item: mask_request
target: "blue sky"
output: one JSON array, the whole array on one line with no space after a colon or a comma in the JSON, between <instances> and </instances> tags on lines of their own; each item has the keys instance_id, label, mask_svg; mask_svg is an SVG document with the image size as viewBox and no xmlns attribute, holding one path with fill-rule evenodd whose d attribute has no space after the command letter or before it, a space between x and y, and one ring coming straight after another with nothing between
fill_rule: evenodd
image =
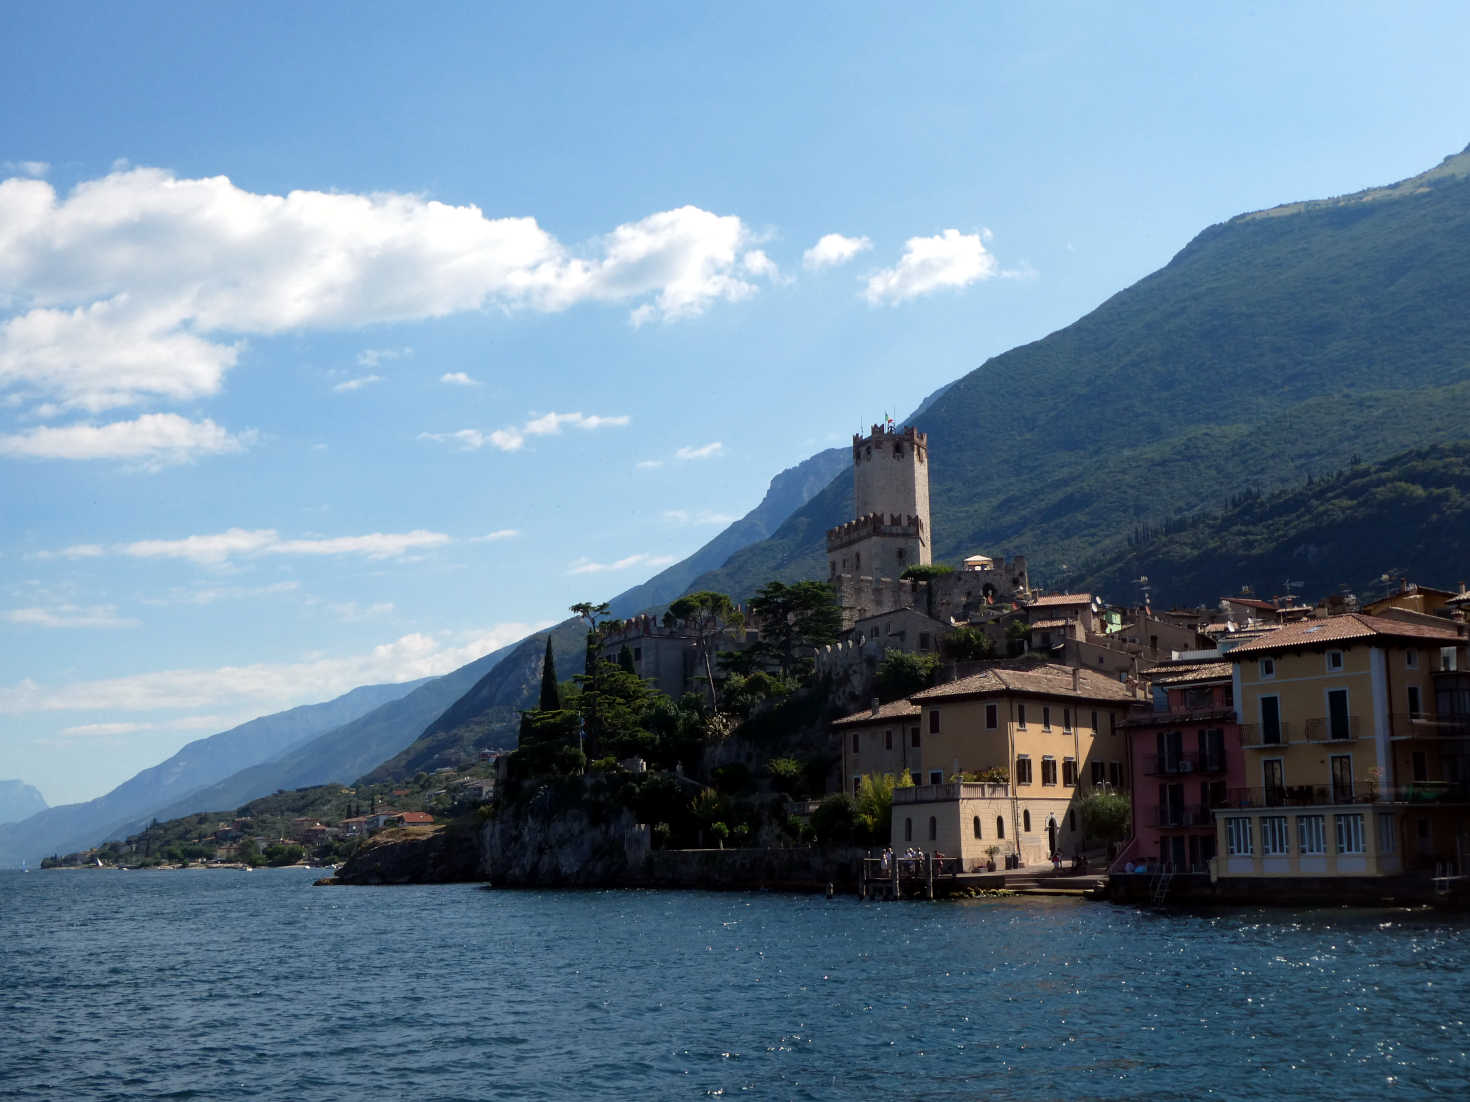
<instances>
[{"instance_id":1,"label":"blue sky","mask_svg":"<svg viewBox=\"0 0 1470 1102\"><path fill-rule=\"evenodd\" d=\"M0 775L35 783L53 804L93 797L199 735L364 683L441 673L562 616L573 600L608 597L687 554L758 501L770 476L1017 344L1044 336L1165 262L1202 228L1244 210L1349 191L1419 172L1470 142L1464 5L1238 5L1199 15L1176 5L943 6L933 11L847 4L566 6L257 4L184 7L9 6L0 24L0 624Z\"/></svg>"}]
</instances>

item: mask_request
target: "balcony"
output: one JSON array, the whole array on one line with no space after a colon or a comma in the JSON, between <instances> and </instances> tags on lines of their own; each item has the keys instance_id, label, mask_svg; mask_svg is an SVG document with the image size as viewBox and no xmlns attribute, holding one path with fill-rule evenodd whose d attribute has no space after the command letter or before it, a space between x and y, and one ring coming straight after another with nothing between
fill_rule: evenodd
<instances>
[{"instance_id":1,"label":"balcony","mask_svg":"<svg viewBox=\"0 0 1470 1102\"><path fill-rule=\"evenodd\" d=\"M1006 798L1009 794L1009 786L1005 783L950 782L939 784L928 784L898 787L893 790L892 804L905 804L954 801L960 799L993 798Z\"/></svg>"},{"instance_id":2,"label":"balcony","mask_svg":"<svg viewBox=\"0 0 1470 1102\"><path fill-rule=\"evenodd\" d=\"M1329 718L1309 718L1304 725L1305 739L1309 742L1346 742L1366 737L1358 716L1347 716L1344 721L1340 720L1335 723Z\"/></svg>"},{"instance_id":3,"label":"balcony","mask_svg":"<svg viewBox=\"0 0 1470 1102\"><path fill-rule=\"evenodd\" d=\"M1420 782L1406 785L1388 786L1369 781L1350 784L1316 785L1289 785L1274 787L1233 788L1228 791L1225 808L1260 808L1345 805L1382 803L1439 804L1470 802L1470 784L1462 782Z\"/></svg>"},{"instance_id":4,"label":"balcony","mask_svg":"<svg viewBox=\"0 0 1470 1102\"><path fill-rule=\"evenodd\" d=\"M1458 715L1434 716L1423 712L1394 714L1390 717L1392 738L1464 739L1470 738L1470 717Z\"/></svg>"},{"instance_id":5,"label":"balcony","mask_svg":"<svg viewBox=\"0 0 1470 1102\"><path fill-rule=\"evenodd\" d=\"M1240 732L1242 749L1258 749L1264 747L1277 747L1285 745L1289 742L1289 724L1282 722L1272 727L1255 724L1241 725Z\"/></svg>"},{"instance_id":6,"label":"balcony","mask_svg":"<svg viewBox=\"0 0 1470 1102\"><path fill-rule=\"evenodd\" d=\"M1168 776L1199 773L1221 773L1226 771L1224 755L1211 753L1203 755L1190 755L1154 754L1146 759L1145 774L1151 776Z\"/></svg>"},{"instance_id":7,"label":"balcony","mask_svg":"<svg viewBox=\"0 0 1470 1102\"><path fill-rule=\"evenodd\" d=\"M1173 829L1195 827L1211 827L1213 822L1210 809L1202 805L1177 805L1155 807L1151 825L1161 829Z\"/></svg>"}]
</instances>

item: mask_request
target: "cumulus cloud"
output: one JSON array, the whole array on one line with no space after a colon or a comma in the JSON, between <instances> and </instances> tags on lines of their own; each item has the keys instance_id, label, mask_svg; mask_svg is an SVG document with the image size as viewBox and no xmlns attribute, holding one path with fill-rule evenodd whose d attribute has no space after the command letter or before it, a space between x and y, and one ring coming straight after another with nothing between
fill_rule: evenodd
<instances>
[{"instance_id":1,"label":"cumulus cloud","mask_svg":"<svg viewBox=\"0 0 1470 1102\"><path fill-rule=\"evenodd\" d=\"M314 657L298 662L256 664L205 669L178 669L46 686L27 678L0 689L0 714L100 710L117 713L169 710L209 711L259 715L310 702L330 699L358 685L397 682L441 675L549 625L545 623L506 623L453 636L413 633L354 654Z\"/></svg>"},{"instance_id":2,"label":"cumulus cloud","mask_svg":"<svg viewBox=\"0 0 1470 1102\"><path fill-rule=\"evenodd\" d=\"M462 450L478 450L489 445L508 452L521 450L531 437L560 435L564 425L588 431L606 427L625 427L631 422L628 415L607 416L599 415L586 415L580 412L564 413L554 412L531 418L520 426L510 426L486 433L476 429L463 429L447 433L420 432L418 439L455 444Z\"/></svg>"},{"instance_id":3,"label":"cumulus cloud","mask_svg":"<svg viewBox=\"0 0 1470 1102\"><path fill-rule=\"evenodd\" d=\"M375 374L357 377L335 384L332 388L333 392L343 393L352 392L374 383L382 382L382 376Z\"/></svg>"},{"instance_id":4,"label":"cumulus cloud","mask_svg":"<svg viewBox=\"0 0 1470 1102\"><path fill-rule=\"evenodd\" d=\"M851 260L860 253L873 247L871 241L867 236L849 237L836 233L829 233L820 238L817 243L803 253L803 266L810 270L818 270L842 265Z\"/></svg>"},{"instance_id":5,"label":"cumulus cloud","mask_svg":"<svg viewBox=\"0 0 1470 1102\"><path fill-rule=\"evenodd\" d=\"M965 287L977 281L991 278L998 274L998 264L982 242L980 234L961 234L957 229L947 229L937 236L909 238L897 266L876 272L867 282L865 296L870 305L895 304L942 289Z\"/></svg>"},{"instance_id":6,"label":"cumulus cloud","mask_svg":"<svg viewBox=\"0 0 1470 1102\"><path fill-rule=\"evenodd\" d=\"M10 610L0 615L0 619L13 624L49 628L121 628L138 626L139 620L118 616L115 606L109 605L85 607L69 604L48 608L25 608Z\"/></svg>"},{"instance_id":7,"label":"cumulus cloud","mask_svg":"<svg viewBox=\"0 0 1470 1102\"><path fill-rule=\"evenodd\" d=\"M221 177L182 179L160 168L122 168L60 194L45 180L16 176L0 182L0 302L10 302L12 316L0 324L0 390L22 393L27 400L94 412L150 400L190 400L214 394L240 354L239 338L310 328L339 328L432 318L489 307L510 311L558 312L584 302L633 303L633 323L694 317L716 302L741 300L756 291L743 262L752 236L740 218L685 206L623 225L574 252L529 217L490 218L474 205L454 205L411 194L293 191L283 196L250 192ZM369 350L361 362L370 368L397 350Z\"/></svg>"},{"instance_id":8,"label":"cumulus cloud","mask_svg":"<svg viewBox=\"0 0 1470 1102\"><path fill-rule=\"evenodd\" d=\"M376 533L343 537L282 539L275 529L250 530L232 528L224 532L169 540L161 539L142 540L116 545L117 552L135 558L176 558L203 564L218 564L232 558L260 554L321 556L355 554L373 558L393 558L408 552L442 546L452 541L445 533L417 530L405 533Z\"/></svg>"},{"instance_id":9,"label":"cumulus cloud","mask_svg":"<svg viewBox=\"0 0 1470 1102\"><path fill-rule=\"evenodd\" d=\"M656 568L669 565L675 561L675 557L671 555L658 555L647 553L636 553L612 562L597 562L584 557L578 559L568 569L568 574L579 575L620 571L639 566Z\"/></svg>"},{"instance_id":10,"label":"cumulus cloud","mask_svg":"<svg viewBox=\"0 0 1470 1102\"><path fill-rule=\"evenodd\" d=\"M463 372L451 372L440 375L440 382L446 384L469 387L474 387L480 385L479 381Z\"/></svg>"},{"instance_id":11,"label":"cumulus cloud","mask_svg":"<svg viewBox=\"0 0 1470 1102\"><path fill-rule=\"evenodd\" d=\"M171 413L151 413L132 420L95 425L39 426L28 431L0 436L0 455L20 458L84 460L115 459L133 461L150 470L190 462L202 456L241 452L254 443L258 436L253 429L234 434L209 419L195 422Z\"/></svg>"},{"instance_id":12,"label":"cumulus cloud","mask_svg":"<svg viewBox=\"0 0 1470 1102\"><path fill-rule=\"evenodd\" d=\"M50 164L44 161L22 160L20 161L6 161L0 164L0 171L16 173L24 176L37 177L44 177L50 170Z\"/></svg>"},{"instance_id":13,"label":"cumulus cloud","mask_svg":"<svg viewBox=\"0 0 1470 1102\"><path fill-rule=\"evenodd\" d=\"M356 362L360 367L375 368L386 361L412 357L413 349L407 346L392 348L371 348L362 350L356 358Z\"/></svg>"},{"instance_id":14,"label":"cumulus cloud","mask_svg":"<svg viewBox=\"0 0 1470 1102\"><path fill-rule=\"evenodd\" d=\"M499 542L517 537L522 533L517 529L501 529L479 536L470 538L467 542L476 543Z\"/></svg>"},{"instance_id":15,"label":"cumulus cloud","mask_svg":"<svg viewBox=\"0 0 1470 1102\"><path fill-rule=\"evenodd\" d=\"M675 458L682 461L701 460L715 457L723 452L723 442L716 441L700 446L686 446L678 448L675 453Z\"/></svg>"}]
</instances>

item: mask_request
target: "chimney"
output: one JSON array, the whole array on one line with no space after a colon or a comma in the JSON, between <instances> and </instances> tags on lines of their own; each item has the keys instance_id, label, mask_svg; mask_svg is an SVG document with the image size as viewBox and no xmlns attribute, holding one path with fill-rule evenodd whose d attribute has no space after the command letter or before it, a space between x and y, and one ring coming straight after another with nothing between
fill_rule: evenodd
<instances>
[{"instance_id":1,"label":"chimney","mask_svg":"<svg viewBox=\"0 0 1470 1102\"><path fill-rule=\"evenodd\" d=\"M1080 670L1078 666L1073 666L1072 671L1072 688L1074 692L1078 692L1080 689Z\"/></svg>"},{"instance_id":2,"label":"chimney","mask_svg":"<svg viewBox=\"0 0 1470 1102\"><path fill-rule=\"evenodd\" d=\"M875 717L880 713L880 701L878 697L872 697L870 703L871 711L871 715Z\"/></svg>"}]
</instances>

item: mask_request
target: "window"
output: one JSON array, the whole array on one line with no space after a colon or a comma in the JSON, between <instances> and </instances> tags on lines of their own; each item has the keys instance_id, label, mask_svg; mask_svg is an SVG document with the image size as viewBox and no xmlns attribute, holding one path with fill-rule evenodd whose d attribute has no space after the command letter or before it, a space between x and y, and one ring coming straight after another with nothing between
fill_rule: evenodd
<instances>
[{"instance_id":1,"label":"window","mask_svg":"<svg viewBox=\"0 0 1470 1102\"><path fill-rule=\"evenodd\" d=\"M1320 855L1326 852L1324 815L1302 815L1297 817L1298 829L1298 844L1300 855Z\"/></svg>"},{"instance_id":2,"label":"window","mask_svg":"<svg viewBox=\"0 0 1470 1102\"><path fill-rule=\"evenodd\" d=\"M985 705L985 728L992 731L998 727L998 706L993 703Z\"/></svg>"},{"instance_id":3,"label":"window","mask_svg":"<svg viewBox=\"0 0 1470 1102\"><path fill-rule=\"evenodd\" d=\"M1025 809L1023 812L1023 831L1028 833L1032 831L1031 817L1029 809Z\"/></svg>"},{"instance_id":4,"label":"window","mask_svg":"<svg viewBox=\"0 0 1470 1102\"><path fill-rule=\"evenodd\" d=\"M1024 729L1026 726L1026 709L1024 703L1017 705L1017 727Z\"/></svg>"},{"instance_id":5,"label":"window","mask_svg":"<svg viewBox=\"0 0 1470 1102\"><path fill-rule=\"evenodd\" d=\"M982 834L981 821L979 816L974 816L972 826L974 839L982 839Z\"/></svg>"},{"instance_id":6,"label":"window","mask_svg":"<svg viewBox=\"0 0 1470 1102\"><path fill-rule=\"evenodd\" d=\"M1065 786L1075 786L1077 783L1077 764L1075 758L1063 758L1062 775L1062 784Z\"/></svg>"},{"instance_id":7,"label":"window","mask_svg":"<svg viewBox=\"0 0 1470 1102\"><path fill-rule=\"evenodd\" d=\"M1364 817L1360 812L1355 814L1339 814L1335 815L1336 823L1337 849L1338 854L1359 854L1365 852L1363 823Z\"/></svg>"},{"instance_id":8,"label":"window","mask_svg":"<svg viewBox=\"0 0 1470 1102\"><path fill-rule=\"evenodd\" d=\"M1032 781L1032 764L1028 755L1019 755L1016 764L1016 784L1021 785L1030 785Z\"/></svg>"},{"instance_id":9,"label":"window","mask_svg":"<svg viewBox=\"0 0 1470 1102\"><path fill-rule=\"evenodd\" d=\"M934 734L939 732L940 728L940 715L938 709L931 709L929 713L929 733Z\"/></svg>"},{"instance_id":10,"label":"window","mask_svg":"<svg viewBox=\"0 0 1470 1102\"><path fill-rule=\"evenodd\" d=\"M934 842L937 838L937 820L935 816L930 816L928 823L928 839Z\"/></svg>"},{"instance_id":11,"label":"window","mask_svg":"<svg viewBox=\"0 0 1470 1102\"><path fill-rule=\"evenodd\" d=\"M1272 856L1283 856L1289 852L1289 837L1286 816L1264 816L1261 820L1261 838L1263 855Z\"/></svg>"},{"instance_id":12,"label":"window","mask_svg":"<svg viewBox=\"0 0 1470 1102\"><path fill-rule=\"evenodd\" d=\"M931 649L930 638L930 633L924 632L919 634L919 649L922 651L927 651Z\"/></svg>"},{"instance_id":13,"label":"window","mask_svg":"<svg viewBox=\"0 0 1470 1102\"><path fill-rule=\"evenodd\" d=\"M853 779L853 795L855 799L860 795L862 778L860 776Z\"/></svg>"},{"instance_id":14,"label":"window","mask_svg":"<svg viewBox=\"0 0 1470 1102\"><path fill-rule=\"evenodd\" d=\"M1248 856L1253 854L1251 828L1251 819L1244 817L1229 817L1225 819L1227 847L1227 854L1234 856Z\"/></svg>"},{"instance_id":15,"label":"window","mask_svg":"<svg viewBox=\"0 0 1470 1102\"><path fill-rule=\"evenodd\" d=\"M1099 729L1098 714L1097 710L1091 710L1091 728L1095 734Z\"/></svg>"},{"instance_id":16,"label":"window","mask_svg":"<svg viewBox=\"0 0 1470 1102\"><path fill-rule=\"evenodd\" d=\"M633 650L633 657L636 662L641 660L641 647L635 647Z\"/></svg>"},{"instance_id":17,"label":"window","mask_svg":"<svg viewBox=\"0 0 1470 1102\"><path fill-rule=\"evenodd\" d=\"M914 786L922 783L921 774L917 771L910 771L910 778Z\"/></svg>"},{"instance_id":18,"label":"window","mask_svg":"<svg viewBox=\"0 0 1470 1102\"><path fill-rule=\"evenodd\" d=\"M884 746L885 750L893 750L893 733L891 729L885 731L884 738Z\"/></svg>"},{"instance_id":19,"label":"window","mask_svg":"<svg viewBox=\"0 0 1470 1102\"><path fill-rule=\"evenodd\" d=\"M905 818L904 840L907 842L912 841L912 818Z\"/></svg>"},{"instance_id":20,"label":"window","mask_svg":"<svg viewBox=\"0 0 1470 1102\"><path fill-rule=\"evenodd\" d=\"M1005 837L1005 828L1003 816L997 816L997 838L1003 840Z\"/></svg>"},{"instance_id":21,"label":"window","mask_svg":"<svg viewBox=\"0 0 1470 1102\"><path fill-rule=\"evenodd\" d=\"M1343 652L1339 650L1331 650L1326 653L1326 668L1330 671L1338 671L1342 669L1344 663Z\"/></svg>"},{"instance_id":22,"label":"window","mask_svg":"<svg viewBox=\"0 0 1470 1102\"><path fill-rule=\"evenodd\" d=\"M1279 758L1263 759L1262 768L1264 795L1267 806L1281 806L1285 801L1284 760Z\"/></svg>"},{"instance_id":23,"label":"window","mask_svg":"<svg viewBox=\"0 0 1470 1102\"><path fill-rule=\"evenodd\" d=\"M1042 784L1046 786L1055 786L1057 782L1056 760L1050 756L1044 756L1041 763L1041 776Z\"/></svg>"},{"instance_id":24,"label":"window","mask_svg":"<svg viewBox=\"0 0 1470 1102\"><path fill-rule=\"evenodd\" d=\"M1051 728L1051 712L1049 706L1043 706L1042 711L1042 729L1049 731Z\"/></svg>"},{"instance_id":25,"label":"window","mask_svg":"<svg viewBox=\"0 0 1470 1102\"><path fill-rule=\"evenodd\" d=\"M1379 813L1377 817L1377 846L1379 854L1391 854L1395 852L1397 835L1395 814L1390 813Z\"/></svg>"},{"instance_id":26,"label":"window","mask_svg":"<svg viewBox=\"0 0 1470 1102\"><path fill-rule=\"evenodd\" d=\"M1260 700L1260 729L1261 743L1274 745L1282 743L1282 726L1280 716L1279 699L1275 696L1262 696Z\"/></svg>"},{"instance_id":27,"label":"window","mask_svg":"<svg viewBox=\"0 0 1470 1102\"><path fill-rule=\"evenodd\" d=\"M1419 656L1417 651L1410 650L1405 652L1405 664L1407 669L1417 669L1419 666Z\"/></svg>"},{"instance_id":28,"label":"window","mask_svg":"<svg viewBox=\"0 0 1470 1102\"><path fill-rule=\"evenodd\" d=\"M1421 713L1421 702L1420 687L1412 685L1407 687L1408 707L1409 713L1411 717L1418 717Z\"/></svg>"},{"instance_id":29,"label":"window","mask_svg":"<svg viewBox=\"0 0 1470 1102\"><path fill-rule=\"evenodd\" d=\"M1412 781L1417 782L1427 781L1427 752L1417 750L1412 752L1411 759Z\"/></svg>"},{"instance_id":30,"label":"window","mask_svg":"<svg viewBox=\"0 0 1470 1102\"><path fill-rule=\"evenodd\" d=\"M1114 761L1108 763L1108 772L1110 784L1115 788L1123 788L1123 775L1121 762Z\"/></svg>"},{"instance_id":31,"label":"window","mask_svg":"<svg viewBox=\"0 0 1470 1102\"><path fill-rule=\"evenodd\" d=\"M1268 658L1264 658L1259 661L1259 678L1266 679L1274 678L1275 672L1274 659Z\"/></svg>"},{"instance_id":32,"label":"window","mask_svg":"<svg viewBox=\"0 0 1470 1102\"><path fill-rule=\"evenodd\" d=\"M1095 786L1100 786L1106 782L1106 763L1102 761L1093 761L1091 764L1091 783Z\"/></svg>"},{"instance_id":33,"label":"window","mask_svg":"<svg viewBox=\"0 0 1470 1102\"><path fill-rule=\"evenodd\" d=\"M1070 708L1064 708L1063 719L1063 732L1069 732L1072 730L1072 713Z\"/></svg>"},{"instance_id":34,"label":"window","mask_svg":"<svg viewBox=\"0 0 1470 1102\"><path fill-rule=\"evenodd\" d=\"M853 754L859 753L859 732L853 732L851 739L851 749Z\"/></svg>"},{"instance_id":35,"label":"window","mask_svg":"<svg viewBox=\"0 0 1470 1102\"><path fill-rule=\"evenodd\" d=\"M910 735L911 739L911 748L920 748L920 733L919 728L916 726L911 729Z\"/></svg>"},{"instance_id":36,"label":"window","mask_svg":"<svg viewBox=\"0 0 1470 1102\"><path fill-rule=\"evenodd\" d=\"M932 769L929 774L929 784L943 784L943 771L938 769Z\"/></svg>"}]
</instances>

